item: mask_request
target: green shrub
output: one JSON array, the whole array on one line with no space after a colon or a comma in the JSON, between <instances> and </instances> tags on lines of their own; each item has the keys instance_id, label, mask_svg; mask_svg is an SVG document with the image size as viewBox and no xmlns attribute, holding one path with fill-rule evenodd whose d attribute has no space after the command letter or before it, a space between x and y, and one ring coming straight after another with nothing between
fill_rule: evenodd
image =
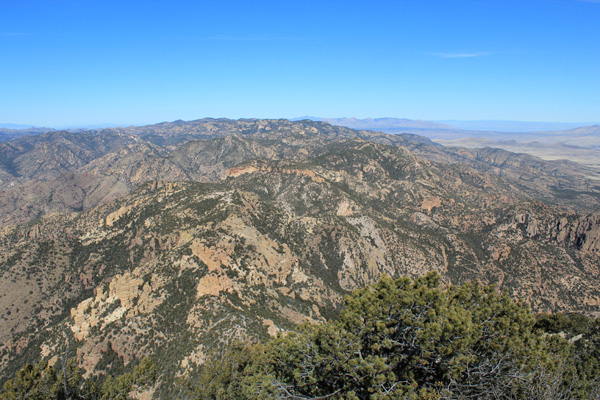
<instances>
[{"instance_id":1,"label":"green shrub","mask_svg":"<svg viewBox=\"0 0 600 400\"><path fill-rule=\"evenodd\" d=\"M585 397L584 380L574 374L568 363L573 347L560 337L541 334L529 309L511 300L506 293L498 295L494 287L471 283L456 287L442 288L438 274L431 274L413 281L407 278L392 279L384 276L377 284L356 291L346 298L345 307L338 320L319 325L303 325L296 331L270 340L266 345L252 344L237 344L222 354L210 357L201 372L200 379L191 389L192 397L200 399L248 399L252 398L295 399L424 399L447 398L509 399L530 398Z\"/></svg>"}]
</instances>

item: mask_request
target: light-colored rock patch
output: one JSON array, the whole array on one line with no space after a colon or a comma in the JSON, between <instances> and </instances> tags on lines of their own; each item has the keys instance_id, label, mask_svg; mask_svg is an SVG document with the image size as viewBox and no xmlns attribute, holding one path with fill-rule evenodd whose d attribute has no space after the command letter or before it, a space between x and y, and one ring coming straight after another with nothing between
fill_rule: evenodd
<instances>
[{"instance_id":1,"label":"light-colored rock patch","mask_svg":"<svg viewBox=\"0 0 600 400\"><path fill-rule=\"evenodd\" d=\"M131 206L124 206L111 213L106 217L106 221L105 224L107 227L112 227L115 222L125 215L131 210Z\"/></svg>"},{"instance_id":2,"label":"light-colored rock patch","mask_svg":"<svg viewBox=\"0 0 600 400\"><path fill-rule=\"evenodd\" d=\"M336 213L336 215L341 216L350 216L354 214L354 207L352 203L351 204L348 200L344 200L339 203Z\"/></svg>"},{"instance_id":3,"label":"light-colored rock patch","mask_svg":"<svg viewBox=\"0 0 600 400\"><path fill-rule=\"evenodd\" d=\"M432 198L424 199L421 206L421 209L430 212L435 208L437 207L441 207L442 203L440 198L436 197Z\"/></svg>"},{"instance_id":4,"label":"light-colored rock patch","mask_svg":"<svg viewBox=\"0 0 600 400\"><path fill-rule=\"evenodd\" d=\"M227 266L231 264L231 259L223 250L216 248L206 246L197 239L195 239L190 246L193 255L199 258L203 263L207 265L209 271L213 271L220 270L222 266Z\"/></svg>"},{"instance_id":5,"label":"light-colored rock patch","mask_svg":"<svg viewBox=\"0 0 600 400\"><path fill-rule=\"evenodd\" d=\"M231 292L232 288L232 284L231 280L227 277L223 275L210 274L203 277L199 282L197 286L197 290L196 297L199 298L207 295L214 296L218 296L222 291Z\"/></svg>"},{"instance_id":6,"label":"light-colored rock patch","mask_svg":"<svg viewBox=\"0 0 600 400\"><path fill-rule=\"evenodd\" d=\"M150 283L128 273L114 277L109 285L107 293L101 287L97 289L95 297L84 300L75 308L70 309L72 321L71 328L76 340L83 340L89 335L90 329L97 326L102 327L125 316L132 317L139 314L151 312L163 301L162 297L153 296L154 287L160 287L162 282L155 279ZM116 301L120 305L114 308Z\"/></svg>"},{"instance_id":7,"label":"light-colored rock patch","mask_svg":"<svg viewBox=\"0 0 600 400\"><path fill-rule=\"evenodd\" d=\"M280 330L275 324L272 320L268 319L263 319L263 324L267 327L267 331L270 336L272 337L277 336L277 334Z\"/></svg>"}]
</instances>

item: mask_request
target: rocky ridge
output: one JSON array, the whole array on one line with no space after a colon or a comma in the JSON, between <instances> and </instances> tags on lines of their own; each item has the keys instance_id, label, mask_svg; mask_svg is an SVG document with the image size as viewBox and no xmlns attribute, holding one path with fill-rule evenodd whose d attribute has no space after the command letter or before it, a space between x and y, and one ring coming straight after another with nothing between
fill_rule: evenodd
<instances>
[{"instance_id":1,"label":"rocky ridge","mask_svg":"<svg viewBox=\"0 0 600 400\"><path fill-rule=\"evenodd\" d=\"M417 135L394 135L336 127L320 122L306 121L292 122L284 120L221 120L206 119L198 121L167 123L144 127L78 132L48 132L38 136L29 136L0 144L0 223L4 225L25 222L54 212L81 211L126 194L147 180L217 182L224 177L226 169L251 159L290 159L300 161L322 154L324 145L357 139L406 148L423 159L469 168L474 172L487 172L504 178L529 197L555 204L590 211L600 211L600 186L590 177L596 173L576 164L565 162L546 162L536 158L495 149L473 149L445 148Z\"/></svg>"}]
</instances>

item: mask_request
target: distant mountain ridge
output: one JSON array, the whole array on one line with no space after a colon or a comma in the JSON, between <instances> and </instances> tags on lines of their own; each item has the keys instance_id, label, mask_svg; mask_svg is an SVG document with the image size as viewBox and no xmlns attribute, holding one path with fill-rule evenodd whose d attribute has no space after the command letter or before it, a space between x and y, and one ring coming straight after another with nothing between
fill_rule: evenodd
<instances>
[{"instance_id":1,"label":"distant mountain ridge","mask_svg":"<svg viewBox=\"0 0 600 400\"><path fill-rule=\"evenodd\" d=\"M379 130L389 133L394 133L403 128L418 129L457 131L476 131L470 135L479 137L484 133L515 133L519 134L536 133L549 133L557 131L564 131L592 127L600 124L599 122L577 123L545 122L495 120L443 120L435 121L415 120L403 118L386 117L382 118L358 118L350 117L338 118L305 116L292 119L294 121L305 119L317 121L324 121L336 125L346 126L354 129ZM468 136L468 132L462 134Z\"/></svg>"},{"instance_id":2,"label":"distant mountain ridge","mask_svg":"<svg viewBox=\"0 0 600 400\"><path fill-rule=\"evenodd\" d=\"M441 121L450 125L444 125L420 121L392 118L375 119L369 118L360 120L353 118L330 118L304 117L313 120L326 121L335 125L345 126L357 129L380 131L392 134L412 133L424 136L446 146L456 146L472 148L492 147L519 153L525 153L548 160L557 160L562 159L578 162L600 170L600 125L581 126L581 124L541 123L522 123L511 121ZM490 128L497 128L502 129L502 124L509 128L504 131L495 131ZM458 127L451 127L452 123ZM487 126L488 130L481 130ZM517 127L523 128L520 132ZM559 128L564 130L555 130Z\"/></svg>"},{"instance_id":3,"label":"distant mountain ridge","mask_svg":"<svg viewBox=\"0 0 600 400\"><path fill-rule=\"evenodd\" d=\"M445 148L423 137L411 134L390 135L368 131L358 131L321 122L276 120L249 120L204 119L195 121L179 121L146 126L76 132L65 131L49 132L36 136L28 136L0 144L0 193L0 224L23 222L52 212L87 209L105 201L125 195L147 179L174 180L214 181L222 178L226 168L253 158L275 158L304 159L327 143L358 138L384 144L406 147L419 156L433 161L468 165L478 171L493 172L513 182L531 195L567 205L572 203L592 209L600 208L600 202L594 196L594 183L586 178L596 173L581 166L564 162L547 162L527 156L490 149L459 149ZM567 201L561 197L566 189L578 194L575 198Z\"/></svg>"},{"instance_id":4,"label":"distant mountain ridge","mask_svg":"<svg viewBox=\"0 0 600 400\"><path fill-rule=\"evenodd\" d=\"M0 123L0 128L11 129L22 129L35 128L35 126L31 125L26 125L7 123Z\"/></svg>"},{"instance_id":5,"label":"distant mountain ridge","mask_svg":"<svg viewBox=\"0 0 600 400\"><path fill-rule=\"evenodd\" d=\"M598 125L598 122L576 123L548 122L516 121L500 120L441 120L436 122L452 126L452 127L464 130L486 131L509 132L515 132L519 133L528 132L541 132L560 131L589 126Z\"/></svg>"},{"instance_id":6,"label":"distant mountain ridge","mask_svg":"<svg viewBox=\"0 0 600 400\"><path fill-rule=\"evenodd\" d=\"M3 124L3 126L0 126L0 142L11 140L22 136L31 135L37 135L46 132L55 130L51 128L38 127L34 127L22 125L7 124ZM11 125L16 127L10 127Z\"/></svg>"},{"instance_id":7,"label":"distant mountain ridge","mask_svg":"<svg viewBox=\"0 0 600 400\"><path fill-rule=\"evenodd\" d=\"M361 119L350 117L352 118L324 118L307 116L293 119L291 120L294 121L305 119L316 121L321 121L329 123L333 125L339 125L348 127L353 129L364 130L378 130L388 132L395 131L402 128L429 129L455 129L451 126L440 123L428 121L386 117L382 118L367 118Z\"/></svg>"}]
</instances>

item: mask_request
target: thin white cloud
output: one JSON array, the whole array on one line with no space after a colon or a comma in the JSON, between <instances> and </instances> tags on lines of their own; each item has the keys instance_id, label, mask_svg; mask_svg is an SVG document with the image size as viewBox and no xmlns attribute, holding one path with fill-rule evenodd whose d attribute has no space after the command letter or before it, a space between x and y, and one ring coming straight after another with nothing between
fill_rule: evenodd
<instances>
[{"instance_id":1,"label":"thin white cloud","mask_svg":"<svg viewBox=\"0 0 600 400\"><path fill-rule=\"evenodd\" d=\"M494 54L491 52L437 52L433 53L428 53L429 55L441 58L470 58L488 56Z\"/></svg>"},{"instance_id":2,"label":"thin white cloud","mask_svg":"<svg viewBox=\"0 0 600 400\"><path fill-rule=\"evenodd\" d=\"M14 32L2 32L4 33L0 33L0 36L23 36L27 35L26 33Z\"/></svg>"},{"instance_id":3,"label":"thin white cloud","mask_svg":"<svg viewBox=\"0 0 600 400\"><path fill-rule=\"evenodd\" d=\"M218 35L212 36L198 38L198 40L217 41L288 41L307 40L311 40L311 38L301 37L294 37L272 36L261 35L251 36L246 36L224 35Z\"/></svg>"}]
</instances>

